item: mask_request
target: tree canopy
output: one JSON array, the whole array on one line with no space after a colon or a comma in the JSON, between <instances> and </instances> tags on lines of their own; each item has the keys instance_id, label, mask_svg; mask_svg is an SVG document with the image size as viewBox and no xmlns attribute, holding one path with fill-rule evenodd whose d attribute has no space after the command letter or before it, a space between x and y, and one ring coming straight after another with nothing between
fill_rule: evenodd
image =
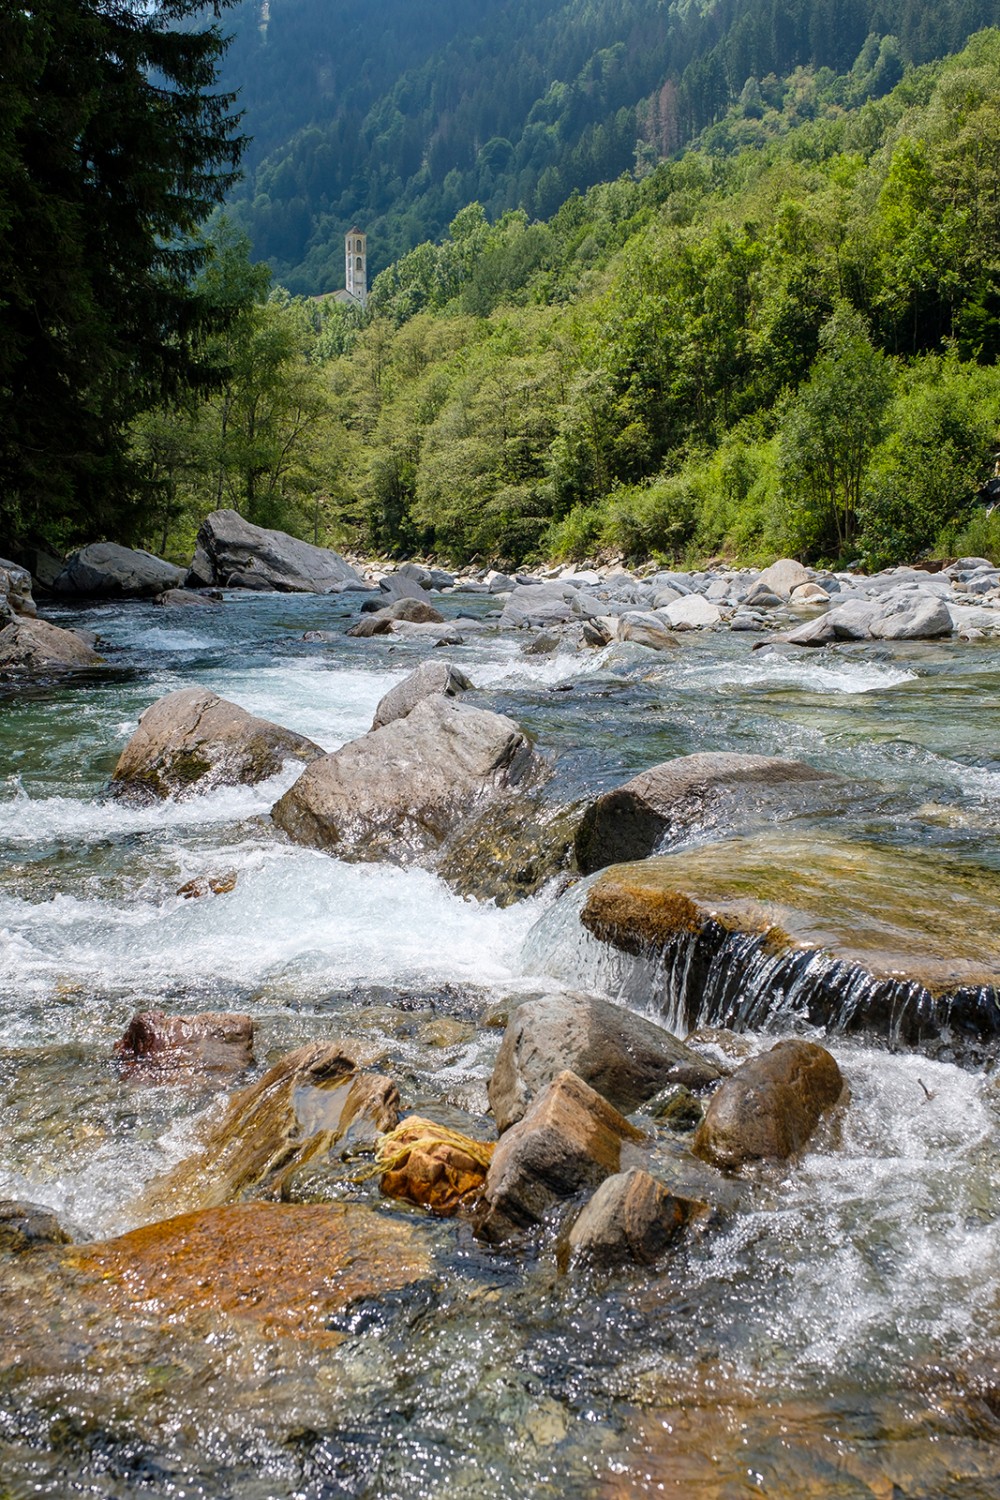
<instances>
[{"instance_id":1,"label":"tree canopy","mask_svg":"<svg viewBox=\"0 0 1000 1500\"><path fill-rule=\"evenodd\" d=\"M242 144L232 96L217 88L217 72L226 41L217 24L199 24L203 0L0 0L0 536L11 542L38 535L62 543L104 530L128 535L138 518L129 452L131 422L139 413L192 387L211 384L213 371L203 352L206 335L224 328L236 310L208 294L196 275L210 253L197 229L233 184Z\"/></svg>"}]
</instances>

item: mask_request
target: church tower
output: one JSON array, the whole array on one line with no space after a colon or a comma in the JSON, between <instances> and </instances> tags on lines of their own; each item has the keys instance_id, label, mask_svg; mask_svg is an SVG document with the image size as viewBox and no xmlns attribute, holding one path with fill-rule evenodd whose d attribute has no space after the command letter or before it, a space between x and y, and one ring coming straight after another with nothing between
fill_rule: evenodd
<instances>
[{"instance_id":1,"label":"church tower","mask_svg":"<svg viewBox=\"0 0 1000 1500\"><path fill-rule=\"evenodd\" d=\"M348 294L364 308L367 300L367 259L366 234L359 229L353 226L345 237L345 287Z\"/></svg>"}]
</instances>

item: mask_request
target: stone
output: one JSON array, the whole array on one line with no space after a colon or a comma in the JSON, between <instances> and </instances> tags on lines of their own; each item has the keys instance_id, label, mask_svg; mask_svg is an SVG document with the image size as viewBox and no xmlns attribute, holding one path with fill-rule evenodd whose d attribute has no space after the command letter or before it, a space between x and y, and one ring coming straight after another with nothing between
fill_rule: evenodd
<instances>
[{"instance_id":1,"label":"stone","mask_svg":"<svg viewBox=\"0 0 1000 1500\"><path fill-rule=\"evenodd\" d=\"M128 1074L158 1079L184 1072L196 1075L231 1074L243 1071L253 1063L255 1023L247 1013L205 1012L193 1015L169 1015L160 1010L137 1013L114 1049L117 1060Z\"/></svg>"},{"instance_id":2,"label":"stone","mask_svg":"<svg viewBox=\"0 0 1000 1500\"><path fill-rule=\"evenodd\" d=\"M182 798L221 786L254 784L278 774L288 759L310 763L323 755L321 748L300 734L254 716L207 689L193 686L162 697L141 715L138 728L122 752L111 778L112 791L137 798Z\"/></svg>"},{"instance_id":3,"label":"stone","mask_svg":"<svg viewBox=\"0 0 1000 1500\"><path fill-rule=\"evenodd\" d=\"M564 806L546 797L542 789L527 789L515 796L497 797L461 825L447 843L435 868L457 894L502 906L536 893L552 879L569 874L573 867L573 840L579 819L578 805Z\"/></svg>"},{"instance_id":4,"label":"stone","mask_svg":"<svg viewBox=\"0 0 1000 1500\"><path fill-rule=\"evenodd\" d=\"M668 650L677 646L678 642L666 627L662 619L651 613L630 611L618 617L616 635L618 640L627 641L656 650Z\"/></svg>"},{"instance_id":5,"label":"stone","mask_svg":"<svg viewBox=\"0 0 1000 1500\"><path fill-rule=\"evenodd\" d=\"M522 648L522 655L546 655L551 654L559 650L561 646L569 643L566 636L558 629L541 630L537 635Z\"/></svg>"},{"instance_id":6,"label":"stone","mask_svg":"<svg viewBox=\"0 0 1000 1500\"><path fill-rule=\"evenodd\" d=\"M237 872L231 871L217 876L202 876L193 878L178 888L176 894L186 899L199 899L209 895L218 895L227 894L234 890L238 881Z\"/></svg>"},{"instance_id":7,"label":"stone","mask_svg":"<svg viewBox=\"0 0 1000 1500\"><path fill-rule=\"evenodd\" d=\"M337 1145L343 1151L357 1148L358 1135L374 1147L374 1131L389 1132L398 1122L399 1091L387 1076L359 1071L356 1051L340 1042L314 1042L285 1055L256 1083L234 1095L222 1120L208 1125L201 1149L151 1185L140 1204L147 1216L215 1206L252 1196L282 1197L284 1184L304 1165L329 1155Z\"/></svg>"},{"instance_id":8,"label":"stone","mask_svg":"<svg viewBox=\"0 0 1000 1500\"><path fill-rule=\"evenodd\" d=\"M523 1118L505 1133L493 1154L483 1194L484 1207L477 1221L477 1231L491 1243L501 1243L538 1225L552 1206L582 1190L595 1188L605 1178L621 1170L623 1151L640 1145L646 1138L604 1099L570 1071L563 1071L534 1099Z\"/></svg>"},{"instance_id":9,"label":"stone","mask_svg":"<svg viewBox=\"0 0 1000 1500\"><path fill-rule=\"evenodd\" d=\"M848 640L865 639L870 637L872 624L881 609L877 602L864 598L846 599L832 608L823 618L832 630L834 638Z\"/></svg>"},{"instance_id":10,"label":"stone","mask_svg":"<svg viewBox=\"0 0 1000 1500\"><path fill-rule=\"evenodd\" d=\"M602 648L608 644L612 638L612 632L609 624L604 618L597 620L588 620L584 622L582 629L582 640L588 646L596 648Z\"/></svg>"},{"instance_id":11,"label":"stone","mask_svg":"<svg viewBox=\"0 0 1000 1500\"><path fill-rule=\"evenodd\" d=\"M393 625L398 622L407 622L415 624L444 624L444 617L429 601L421 589L421 598L404 595L394 599L391 604L375 611L364 611L360 620L347 631L347 635L357 638L368 638L376 635L392 633Z\"/></svg>"},{"instance_id":12,"label":"stone","mask_svg":"<svg viewBox=\"0 0 1000 1500\"><path fill-rule=\"evenodd\" d=\"M546 627L556 624L566 623L574 619L573 602L576 591L572 585L552 581L544 583L518 583L507 597L499 622L501 629L532 627Z\"/></svg>"},{"instance_id":13,"label":"stone","mask_svg":"<svg viewBox=\"0 0 1000 1500\"><path fill-rule=\"evenodd\" d=\"M790 631L771 637L771 641L777 641L800 646L824 646L837 639L834 622L831 620L830 613L825 613Z\"/></svg>"},{"instance_id":14,"label":"stone","mask_svg":"<svg viewBox=\"0 0 1000 1500\"><path fill-rule=\"evenodd\" d=\"M408 714L313 762L272 810L273 821L298 843L331 850L341 857L372 860L388 859L398 863L433 860L452 833L475 811L491 800L541 774L542 762L514 721L437 693L420 701Z\"/></svg>"},{"instance_id":15,"label":"stone","mask_svg":"<svg viewBox=\"0 0 1000 1500\"><path fill-rule=\"evenodd\" d=\"M392 722L405 718L420 701L437 693L453 699L474 686L460 669L445 661L426 661L401 682L396 684L380 701L376 709L372 725L374 731Z\"/></svg>"},{"instance_id":16,"label":"stone","mask_svg":"<svg viewBox=\"0 0 1000 1500\"><path fill-rule=\"evenodd\" d=\"M0 1254L19 1254L38 1248L72 1243L71 1237L60 1223L55 1213L44 1206L18 1200L0 1200Z\"/></svg>"},{"instance_id":17,"label":"stone","mask_svg":"<svg viewBox=\"0 0 1000 1500\"><path fill-rule=\"evenodd\" d=\"M873 619L870 626L870 634L874 639L899 640L932 639L952 634L953 626L947 603L942 598L908 594L887 601Z\"/></svg>"},{"instance_id":18,"label":"stone","mask_svg":"<svg viewBox=\"0 0 1000 1500\"><path fill-rule=\"evenodd\" d=\"M788 601L795 589L811 581L809 572L802 564L794 560L785 558L777 561L761 572L754 589L766 589L783 601Z\"/></svg>"},{"instance_id":19,"label":"stone","mask_svg":"<svg viewBox=\"0 0 1000 1500\"><path fill-rule=\"evenodd\" d=\"M569 1232L568 1243L571 1256L584 1259L597 1266L612 1268L630 1262L648 1265L655 1263L692 1218L707 1211L705 1204L676 1196L643 1169L633 1168L605 1179L582 1210Z\"/></svg>"},{"instance_id":20,"label":"stone","mask_svg":"<svg viewBox=\"0 0 1000 1500\"><path fill-rule=\"evenodd\" d=\"M506 1029L487 1090L498 1132L503 1134L524 1115L531 1102L561 1072L568 1069L624 1114L633 1111L671 1083L704 1087L724 1076L721 1069L653 1022L603 998L571 993L558 993L526 1001L515 1010Z\"/></svg>"},{"instance_id":21,"label":"stone","mask_svg":"<svg viewBox=\"0 0 1000 1500\"><path fill-rule=\"evenodd\" d=\"M196 591L185 588L170 588L156 596L153 602L161 606L185 607L190 606L206 606L213 607L222 603L222 596L214 591Z\"/></svg>"},{"instance_id":22,"label":"stone","mask_svg":"<svg viewBox=\"0 0 1000 1500\"><path fill-rule=\"evenodd\" d=\"M473 1204L481 1196L495 1144L476 1141L420 1116L408 1116L397 1128L380 1140L375 1156L384 1169L380 1178L382 1194L426 1207L443 1216L451 1216Z\"/></svg>"},{"instance_id":23,"label":"stone","mask_svg":"<svg viewBox=\"0 0 1000 1500\"><path fill-rule=\"evenodd\" d=\"M411 573L400 571L389 573L380 578L378 586L381 592L386 595L394 602L404 599L410 599L417 602L427 602L427 591L423 586Z\"/></svg>"},{"instance_id":24,"label":"stone","mask_svg":"<svg viewBox=\"0 0 1000 1500\"><path fill-rule=\"evenodd\" d=\"M333 593L370 588L347 561L336 552L301 541L283 532L255 526L230 509L222 509L207 515L199 530L194 558L186 580L188 587L247 587L284 592Z\"/></svg>"},{"instance_id":25,"label":"stone","mask_svg":"<svg viewBox=\"0 0 1000 1500\"><path fill-rule=\"evenodd\" d=\"M716 603L698 594L692 594L666 605L665 616L674 629L687 629L708 627L719 623L722 618L721 611Z\"/></svg>"},{"instance_id":26,"label":"stone","mask_svg":"<svg viewBox=\"0 0 1000 1500\"><path fill-rule=\"evenodd\" d=\"M103 660L88 642L76 632L64 629L43 620L15 614L10 622L0 629L0 673L56 673L85 669L101 665Z\"/></svg>"},{"instance_id":27,"label":"stone","mask_svg":"<svg viewBox=\"0 0 1000 1500\"><path fill-rule=\"evenodd\" d=\"M742 1064L717 1090L693 1139L692 1151L716 1167L734 1171L750 1162L769 1159L785 1160L799 1153L813 1134L823 1115L839 1101L845 1084L837 1062L827 1050L817 1044L799 1039L778 1042L771 1050Z\"/></svg>"},{"instance_id":28,"label":"stone","mask_svg":"<svg viewBox=\"0 0 1000 1500\"><path fill-rule=\"evenodd\" d=\"M63 595L99 598L147 598L181 586L185 578L185 570L144 551L130 549L108 541L89 544L70 555L53 585L54 591Z\"/></svg>"},{"instance_id":29,"label":"stone","mask_svg":"<svg viewBox=\"0 0 1000 1500\"><path fill-rule=\"evenodd\" d=\"M32 581L30 572L19 564L0 557L0 602L5 602L11 615L18 615L34 618L37 612L32 593Z\"/></svg>"},{"instance_id":30,"label":"stone","mask_svg":"<svg viewBox=\"0 0 1000 1500\"><path fill-rule=\"evenodd\" d=\"M799 585L792 589L790 599L791 604L802 604L815 605L829 603L831 596L820 584L811 581Z\"/></svg>"},{"instance_id":31,"label":"stone","mask_svg":"<svg viewBox=\"0 0 1000 1500\"><path fill-rule=\"evenodd\" d=\"M575 849L579 868L585 875L609 865L645 858L669 843L702 828L745 824L782 809L790 814L816 804L841 783L838 778L799 761L726 752L702 752L657 765L595 800L585 811L576 834Z\"/></svg>"},{"instance_id":32,"label":"stone","mask_svg":"<svg viewBox=\"0 0 1000 1500\"><path fill-rule=\"evenodd\" d=\"M686 1132L694 1129L700 1124L704 1114L704 1109L700 1101L688 1088L681 1086L664 1092L662 1097L651 1102L648 1108L656 1120L677 1132Z\"/></svg>"}]
</instances>

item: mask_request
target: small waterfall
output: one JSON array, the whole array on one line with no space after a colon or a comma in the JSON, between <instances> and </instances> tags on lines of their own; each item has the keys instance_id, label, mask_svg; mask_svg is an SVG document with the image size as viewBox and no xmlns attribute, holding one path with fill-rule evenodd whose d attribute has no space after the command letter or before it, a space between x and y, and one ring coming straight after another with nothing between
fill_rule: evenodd
<instances>
[{"instance_id":1,"label":"small waterfall","mask_svg":"<svg viewBox=\"0 0 1000 1500\"><path fill-rule=\"evenodd\" d=\"M767 935L733 931L710 919L694 933L680 932L663 944L637 945L629 951L595 937L581 924L581 912L596 876L580 882L536 922L524 942L520 962L525 972L550 976L574 988L598 990L656 1018L680 1036L701 1026L725 1027L739 1031L774 1031L816 1027L832 1035L855 1033L880 1039L896 1050L910 1049L968 1066L988 1064L1000 1054L1000 991L993 985L962 985L937 994L915 980L878 976L865 967L811 947L776 949Z\"/></svg>"}]
</instances>

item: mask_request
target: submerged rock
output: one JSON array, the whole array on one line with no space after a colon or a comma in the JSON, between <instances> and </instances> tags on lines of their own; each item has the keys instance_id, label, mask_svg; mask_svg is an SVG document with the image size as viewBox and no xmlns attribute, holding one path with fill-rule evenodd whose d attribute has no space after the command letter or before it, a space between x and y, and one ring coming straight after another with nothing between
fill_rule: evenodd
<instances>
[{"instance_id":1,"label":"submerged rock","mask_svg":"<svg viewBox=\"0 0 1000 1500\"><path fill-rule=\"evenodd\" d=\"M645 1170L634 1168L605 1179L580 1213L567 1236L570 1254L607 1269L629 1262L652 1265L679 1235L691 1219L708 1211L704 1203L675 1195Z\"/></svg>"},{"instance_id":2,"label":"submerged rock","mask_svg":"<svg viewBox=\"0 0 1000 1500\"><path fill-rule=\"evenodd\" d=\"M247 1196L280 1196L283 1184L298 1168L329 1153L351 1130L390 1131L398 1123L398 1090L387 1076L359 1072L355 1054L340 1043L311 1043L283 1057L261 1080L234 1096L223 1119L209 1128L201 1149L151 1186L140 1205L147 1216L230 1203Z\"/></svg>"},{"instance_id":3,"label":"submerged rock","mask_svg":"<svg viewBox=\"0 0 1000 1500\"><path fill-rule=\"evenodd\" d=\"M204 520L199 530L194 558L186 579L188 587L245 587L286 592L330 593L369 588L346 560L334 551L314 546L280 531L265 529L247 522L233 510L224 509L212 513Z\"/></svg>"},{"instance_id":4,"label":"submerged rock","mask_svg":"<svg viewBox=\"0 0 1000 1500\"><path fill-rule=\"evenodd\" d=\"M502 1133L523 1116L531 1101L561 1072L568 1069L623 1113L628 1113L655 1096L668 1082L705 1086L724 1076L722 1070L649 1020L599 997L561 993L522 1003L509 1021L487 1090L498 1131Z\"/></svg>"},{"instance_id":5,"label":"submerged rock","mask_svg":"<svg viewBox=\"0 0 1000 1500\"><path fill-rule=\"evenodd\" d=\"M75 632L61 628L41 619L17 616L0 630L0 672L56 673L83 669L101 665L102 659L88 642Z\"/></svg>"},{"instance_id":6,"label":"submerged rock","mask_svg":"<svg viewBox=\"0 0 1000 1500\"><path fill-rule=\"evenodd\" d=\"M173 1078L179 1073L191 1073L199 1077L209 1074L230 1074L243 1071L252 1064L255 1024L250 1015L238 1013L206 1012L194 1015L169 1015L160 1010L137 1013L114 1049L116 1057L128 1072L149 1078Z\"/></svg>"},{"instance_id":7,"label":"submerged rock","mask_svg":"<svg viewBox=\"0 0 1000 1500\"><path fill-rule=\"evenodd\" d=\"M573 870L573 840L579 819L579 808L550 801L543 791L527 789L516 796L496 798L458 827L436 863L439 873L458 894L503 906L538 892L546 883Z\"/></svg>"},{"instance_id":8,"label":"submerged rock","mask_svg":"<svg viewBox=\"0 0 1000 1500\"><path fill-rule=\"evenodd\" d=\"M55 1213L43 1206L18 1200L0 1200L0 1254L19 1254L42 1247L71 1244L72 1238L59 1221Z\"/></svg>"},{"instance_id":9,"label":"submerged rock","mask_svg":"<svg viewBox=\"0 0 1000 1500\"><path fill-rule=\"evenodd\" d=\"M523 1117L504 1134L493 1156L484 1191L484 1208L477 1222L478 1233L494 1244L503 1242L539 1224L550 1207L584 1188L592 1188L621 1168L623 1148L638 1147L646 1138L611 1105L571 1071L563 1071L536 1097Z\"/></svg>"},{"instance_id":10,"label":"submerged rock","mask_svg":"<svg viewBox=\"0 0 1000 1500\"><path fill-rule=\"evenodd\" d=\"M138 728L124 749L112 775L112 788L123 794L152 798L181 797L227 785L253 784L278 774L287 759L310 762L324 755L322 749L302 735L252 715L205 688L185 688L161 698L141 715Z\"/></svg>"},{"instance_id":11,"label":"submerged rock","mask_svg":"<svg viewBox=\"0 0 1000 1500\"><path fill-rule=\"evenodd\" d=\"M771 1050L742 1064L717 1090L692 1141L693 1152L715 1166L731 1171L756 1160L784 1160L802 1151L824 1114L840 1100L845 1084L836 1061L825 1048L805 1040L793 1039L777 1043Z\"/></svg>"},{"instance_id":12,"label":"submerged rock","mask_svg":"<svg viewBox=\"0 0 1000 1500\"><path fill-rule=\"evenodd\" d=\"M471 689L473 685L463 672L451 663L443 661L427 661L386 693L377 706L372 725L372 729L379 729L396 720L405 718L421 699L438 694L454 698Z\"/></svg>"},{"instance_id":13,"label":"submerged rock","mask_svg":"<svg viewBox=\"0 0 1000 1500\"><path fill-rule=\"evenodd\" d=\"M542 773L542 762L513 720L437 694L419 701L410 713L315 761L272 809L273 820L297 842L334 851L340 857L371 860L387 858L397 863L433 862L449 836L477 809Z\"/></svg>"},{"instance_id":14,"label":"submerged rock","mask_svg":"<svg viewBox=\"0 0 1000 1500\"><path fill-rule=\"evenodd\" d=\"M724 752L704 752L661 763L595 800L585 811L575 838L576 859L582 873L591 873L610 864L642 859L669 842L705 828L743 824L780 813L790 816L817 805L841 784L840 779L800 761Z\"/></svg>"},{"instance_id":15,"label":"submerged rock","mask_svg":"<svg viewBox=\"0 0 1000 1500\"><path fill-rule=\"evenodd\" d=\"M88 544L68 557L63 569L54 581L53 588L58 594L98 598L150 598L182 585L185 579L185 570L142 550L130 549L108 541Z\"/></svg>"}]
</instances>

